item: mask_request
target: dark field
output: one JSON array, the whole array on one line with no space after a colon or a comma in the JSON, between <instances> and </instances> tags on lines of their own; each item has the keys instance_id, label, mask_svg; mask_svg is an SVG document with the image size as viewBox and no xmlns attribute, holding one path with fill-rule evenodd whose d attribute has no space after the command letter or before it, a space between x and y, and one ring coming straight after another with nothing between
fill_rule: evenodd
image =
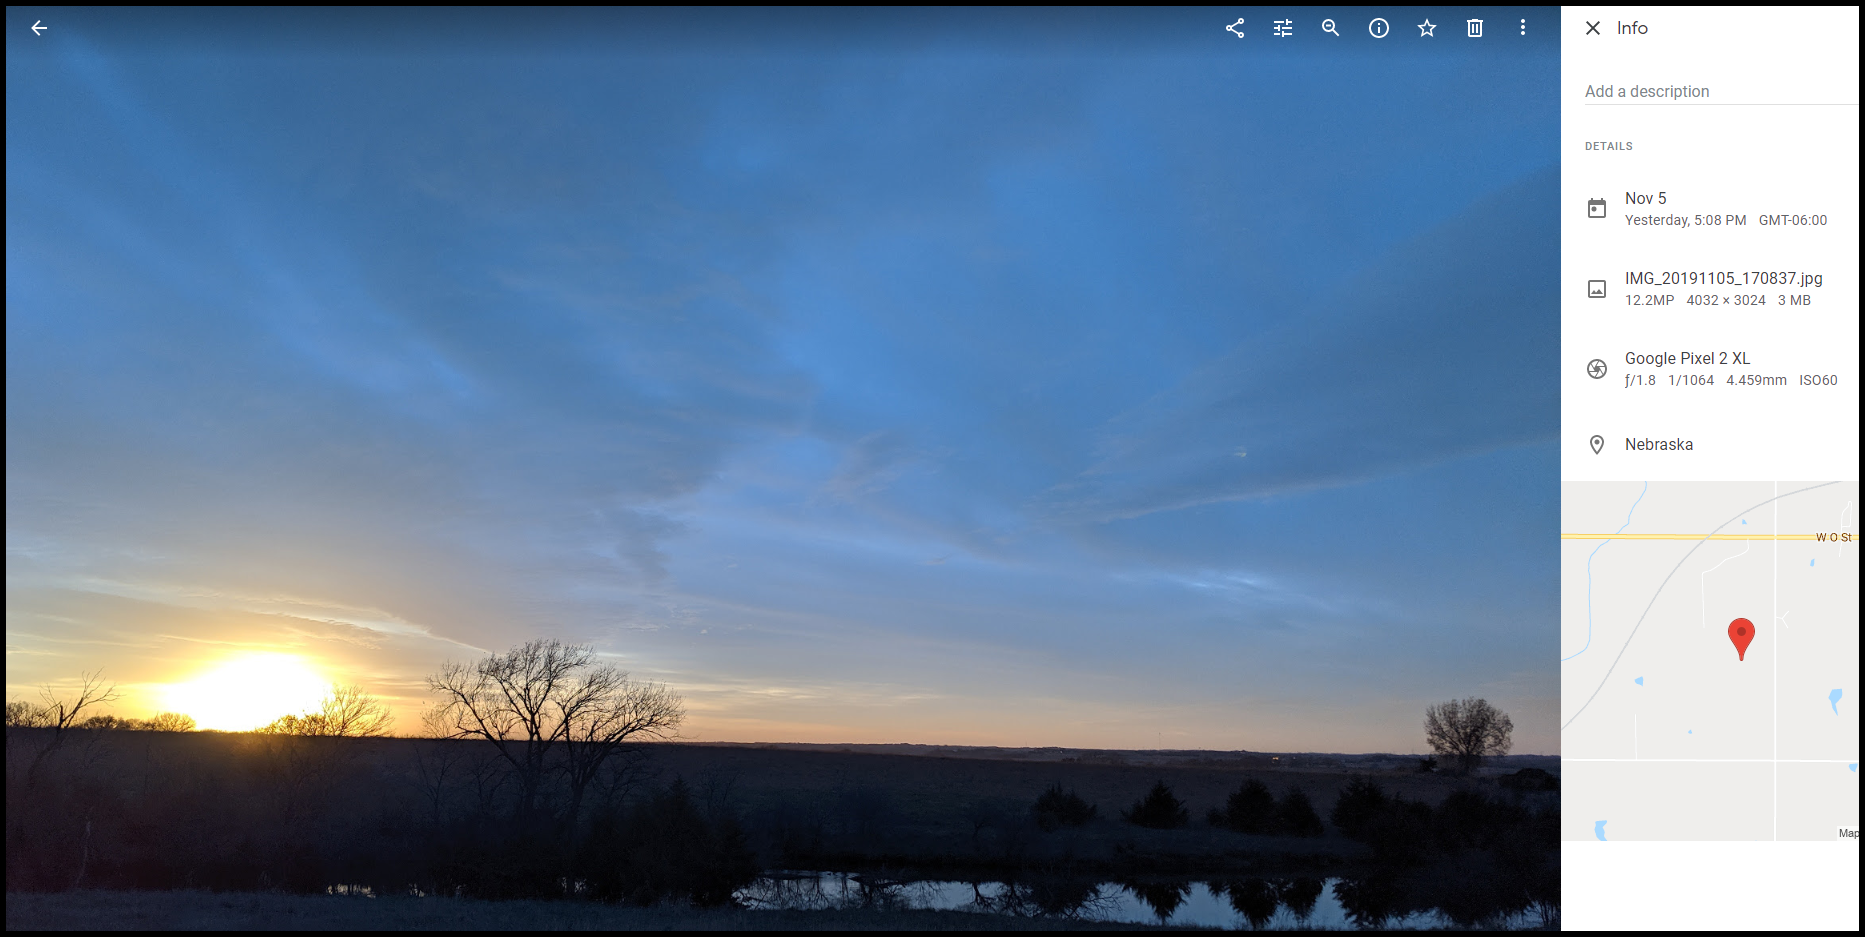
<instances>
[{"instance_id":1,"label":"dark field","mask_svg":"<svg viewBox=\"0 0 1865 937\"><path fill-rule=\"evenodd\" d=\"M245 734L75 731L46 759L42 730L8 731L7 830L8 927L456 927L518 915L511 926L579 928L905 927L951 929L1009 925L1007 918L933 911L743 911L732 897L761 872L829 869L888 878L1010 882L1117 881L1129 883L1351 877L1377 915L1469 904L1468 917L1558 905L1557 792L1514 790L1496 775L1532 766L1558 774L1558 758L1511 757L1468 779L1418 772L1415 758L1236 753L962 749L913 746L649 745L604 778L582 804L546 797L529 814L514 806L510 776L485 742L281 737ZM1252 834L1213 825L1207 816L1252 777L1279 798L1299 789L1319 814L1312 835ZM1182 826L1151 830L1123 820L1124 812L1160 781L1183 803ZM1031 809L1039 794L1056 784L1094 806L1094 817L1079 825L1040 824ZM1357 778L1376 782L1382 798L1345 832L1330 821L1343 790ZM380 899L317 898L333 886L366 887ZM514 903L451 899L604 899ZM201 891L273 893L206 898Z\"/></svg>"},{"instance_id":2,"label":"dark field","mask_svg":"<svg viewBox=\"0 0 1865 937\"><path fill-rule=\"evenodd\" d=\"M749 746L675 745L656 747L655 762L663 776L680 776L703 787L720 784L753 821L819 823L826 834L823 848L841 865L968 867L1064 860L1085 871L1195 874L1264 869L1333 868L1370 855L1368 848L1329 829L1319 838L1244 835L1209 826L1204 818L1247 778L1260 779L1278 795L1291 786L1304 790L1324 817L1352 776L1375 776L1388 791L1434 806L1458 787L1495 790L1493 777L1458 778L1417 772L1417 758L1203 752L1136 752L895 746ZM1099 807L1099 817L1085 826L1042 833L1025 823L1034 798L1055 782ZM1122 822L1120 814L1162 779L1190 807L1191 823L1180 829L1152 830ZM1507 772L1534 765L1557 773L1559 758L1523 757L1502 759L1496 768ZM1297 761L1292 767L1272 767L1271 757Z\"/></svg>"}]
</instances>

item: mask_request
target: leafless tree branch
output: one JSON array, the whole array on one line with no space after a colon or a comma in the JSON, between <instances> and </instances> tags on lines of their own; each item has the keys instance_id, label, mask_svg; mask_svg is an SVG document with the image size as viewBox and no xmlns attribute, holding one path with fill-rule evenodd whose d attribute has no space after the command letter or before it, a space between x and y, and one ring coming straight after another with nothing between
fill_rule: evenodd
<instances>
[{"instance_id":1,"label":"leafless tree branch","mask_svg":"<svg viewBox=\"0 0 1865 937\"><path fill-rule=\"evenodd\" d=\"M1512 722L1509 716L1481 698L1467 698L1432 705L1427 708L1424 723L1427 741L1438 755L1453 759L1461 773L1467 773L1480 765L1485 757L1506 755L1511 747Z\"/></svg>"},{"instance_id":2,"label":"leafless tree branch","mask_svg":"<svg viewBox=\"0 0 1865 937\"><path fill-rule=\"evenodd\" d=\"M520 813L535 812L546 778L560 772L569 789L568 818L573 821L581 808L584 795L609 760L638 742L674 738L685 714L681 698L663 685L636 681L615 666L601 663L592 648L539 639L471 665L451 663L429 678L429 687L443 698L440 705L429 717L430 728L443 737L481 739L491 744L511 767L518 785Z\"/></svg>"}]
</instances>

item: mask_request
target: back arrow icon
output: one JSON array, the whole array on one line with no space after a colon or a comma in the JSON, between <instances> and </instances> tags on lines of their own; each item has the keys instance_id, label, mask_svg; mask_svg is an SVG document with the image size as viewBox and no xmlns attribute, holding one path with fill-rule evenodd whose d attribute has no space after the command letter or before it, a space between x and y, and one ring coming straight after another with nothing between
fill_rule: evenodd
<instances>
[{"instance_id":1,"label":"back arrow icon","mask_svg":"<svg viewBox=\"0 0 1865 937\"><path fill-rule=\"evenodd\" d=\"M35 20L35 22L31 29L35 34L35 36L40 36L44 30L49 29L48 27L41 25L41 21Z\"/></svg>"}]
</instances>

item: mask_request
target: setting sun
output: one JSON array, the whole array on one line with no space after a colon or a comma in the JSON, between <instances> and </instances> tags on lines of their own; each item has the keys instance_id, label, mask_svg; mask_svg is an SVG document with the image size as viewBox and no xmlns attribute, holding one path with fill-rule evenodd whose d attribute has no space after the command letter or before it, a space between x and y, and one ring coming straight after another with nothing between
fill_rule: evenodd
<instances>
[{"instance_id":1,"label":"setting sun","mask_svg":"<svg viewBox=\"0 0 1865 937\"><path fill-rule=\"evenodd\" d=\"M302 658L287 654L255 653L228 660L183 683L173 684L167 692L167 708L193 717L201 728L243 732L263 725L283 715L296 714L314 708L328 691L330 682Z\"/></svg>"}]
</instances>

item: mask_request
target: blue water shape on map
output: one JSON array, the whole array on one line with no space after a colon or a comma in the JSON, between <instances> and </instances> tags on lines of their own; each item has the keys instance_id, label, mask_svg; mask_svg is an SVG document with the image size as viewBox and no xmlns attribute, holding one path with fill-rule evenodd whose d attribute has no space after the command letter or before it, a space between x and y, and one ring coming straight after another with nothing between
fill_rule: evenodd
<instances>
[{"instance_id":1,"label":"blue water shape on map","mask_svg":"<svg viewBox=\"0 0 1865 937\"><path fill-rule=\"evenodd\" d=\"M1742 525L1746 525L1747 523L1746 519L1744 519L1740 521Z\"/></svg>"},{"instance_id":2,"label":"blue water shape on map","mask_svg":"<svg viewBox=\"0 0 1865 937\"><path fill-rule=\"evenodd\" d=\"M1811 559L1810 558L1809 565L1810 567L1815 565L1815 560Z\"/></svg>"},{"instance_id":3,"label":"blue water shape on map","mask_svg":"<svg viewBox=\"0 0 1865 937\"><path fill-rule=\"evenodd\" d=\"M1604 842L1606 839L1604 832L1605 826L1608 821L1602 820L1594 822L1594 834L1597 840Z\"/></svg>"},{"instance_id":4,"label":"blue water shape on map","mask_svg":"<svg viewBox=\"0 0 1865 937\"><path fill-rule=\"evenodd\" d=\"M1611 539L1600 542L1588 556L1586 565L1587 581L1587 620L1588 624L1587 639L1581 650L1572 655L1562 658L1562 662L1570 660L1585 652L1590 646L1592 627L1591 592L1592 587L1591 566L1594 557ZM1630 523L1632 516L1643 497L1648 491L1649 483L1645 482L1638 497L1629 509L1626 521L1614 535L1621 534Z\"/></svg>"},{"instance_id":5,"label":"blue water shape on map","mask_svg":"<svg viewBox=\"0 0 1865 937\"><path fill-rule=\"evenodd\" d=\"M1842 689L1836 689L1831 690L1828 698L1835 715L1837 714L1836 704L1842 697Z\"/></svg>"},{"instance_id":6,"label":"blue water shape on map","mask_svg":"<svg viewBox=\"0 0 1865 937\"><path fill-rule=\"evenodd\" d=\"M1850 770L1856 773L1857 769L1857 763L1852 763L1849 766Z\"/></svg>"},{"instance_id":7,"label":"blue water shape on map","mask_svg":"<svg viewBox=\"0 0 1865 937\"><path fill-rule=\"evenodd\" d=\"M1644 686L1644 679L1642 676L1635 678L1635 683L1640 686Z\"/></svg>"}]
</instances>

